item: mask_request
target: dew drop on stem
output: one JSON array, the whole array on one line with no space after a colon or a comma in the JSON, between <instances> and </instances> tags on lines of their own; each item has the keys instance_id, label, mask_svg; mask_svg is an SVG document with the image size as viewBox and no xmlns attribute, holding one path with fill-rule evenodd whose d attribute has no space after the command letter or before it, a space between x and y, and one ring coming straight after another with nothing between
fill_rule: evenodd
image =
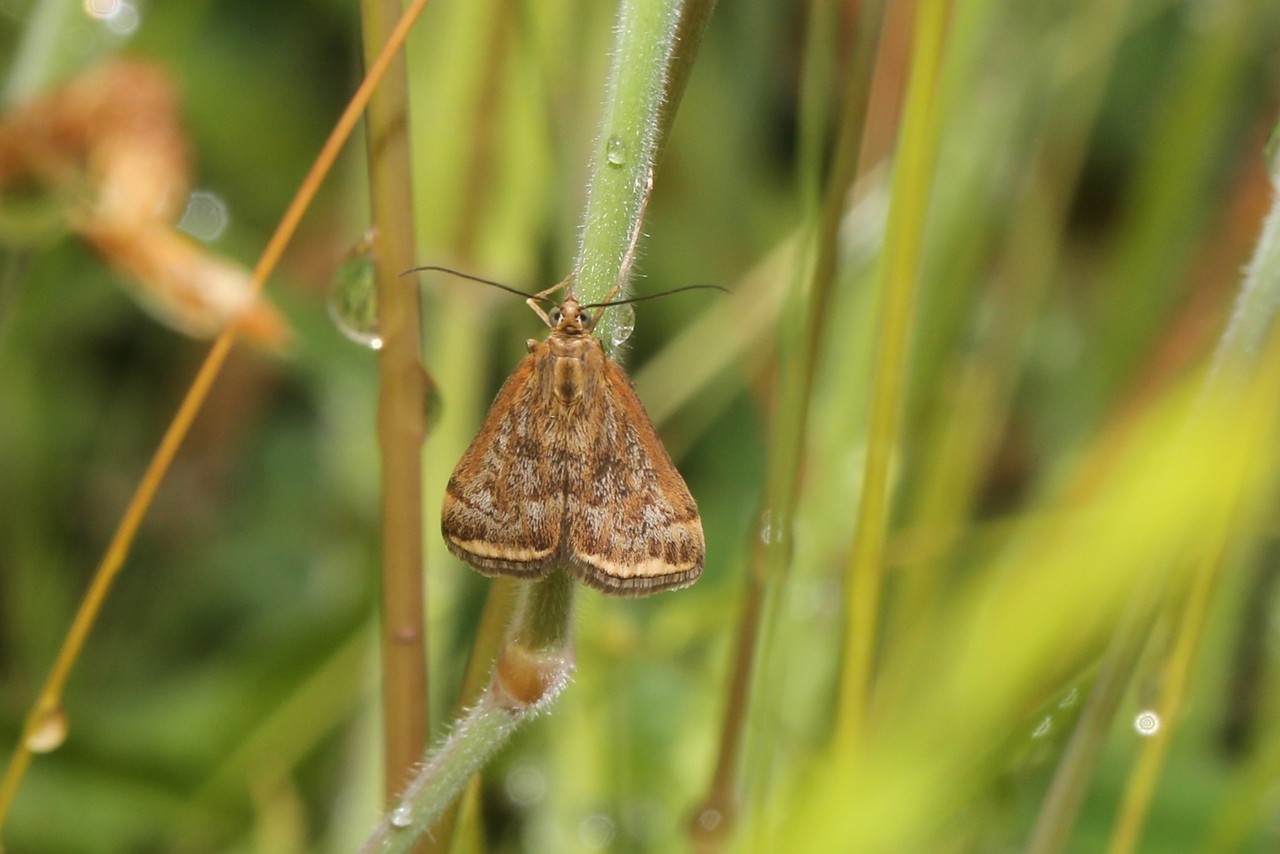
<instances>
[{"instance_id":1,"label":"dew drop on stem","mask_svg":"<svg viewBox=\"0 0 1280 854\"><path fill-rule=\"evenodd\" d=\"M634 307L630 303L609 309L614 313L611 318L612 325L609 331L609 340L611 347L616 349L626 342L634 331L636 319Z\"/></svg>"},{"instance_id":2,"label":"dew drop on stem","mask_svg":"<svg viewBox=\"0 0 1280 854\"><path fill-rule=\"evenodd\" d=\"M396 828L407 828L412 822L412 808L407 804L402 803L396 806L391 813L390 820L391 825Z\"/></svg>"},{"instance_id":3,"label":"dew drop on stem","mask_svg":"<svg viewBox=\"0 0 1280 854\"><path fill-rule=\"evenodd\" d=\"M330 316L341 333L351 341L374 350L380 349L383 344L378 325L378 307L375 269L371 249L371 240L367 235L336 271L327 301L327 306Z\"/></svg>"},{"instance_id":4,"label":"dew drop on stem","mask_svg":"<svg viewBox=\"0 0 1280 854\"><path fill-rule=\"evenodd\" d=\"M611 166L616 167L620 167L624 165L626 161L626 149L624 141L619 136L615 135L610 137L607 142L605 154L607 163Z\"/></svg>"}]
</instances>

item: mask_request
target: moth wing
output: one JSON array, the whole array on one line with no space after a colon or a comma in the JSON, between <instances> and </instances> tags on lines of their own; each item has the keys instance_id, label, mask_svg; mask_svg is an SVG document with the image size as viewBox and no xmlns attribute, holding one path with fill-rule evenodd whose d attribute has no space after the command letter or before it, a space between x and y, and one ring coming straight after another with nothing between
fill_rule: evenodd
<instances>
[{"instance_id":1,"label":"moth wing","mask_svg":"<svg viewBox=\"0 0 1280 854\"><path fill-rule=\"evenodd\" d=\"M544 345L525 357L500 389L476 437L455 468L446 487L442 509L442 532L449 551L482 573L535 578L543 575L558 558L562 532L564 481L561 456L547 449L547 434L536 415L545 410L544 385L539 380L539 370L547 355Z\"/></svg>"},{"instance_id":2,"label":"moth wing","mask_svg":"<svg viewBox=\"0 0 1280 854\"><path fill-rule=\"evenodd\" d=\"M701 573L705 555L704 537L696 503L658 436L624 369L605 357L596 391L581 401L587 409L579 421L585 453L566 468L575 474L565 491L565 544L568 569L586 584L613 595L636 596L691 585Z\"/></svg>"}]
</instances>

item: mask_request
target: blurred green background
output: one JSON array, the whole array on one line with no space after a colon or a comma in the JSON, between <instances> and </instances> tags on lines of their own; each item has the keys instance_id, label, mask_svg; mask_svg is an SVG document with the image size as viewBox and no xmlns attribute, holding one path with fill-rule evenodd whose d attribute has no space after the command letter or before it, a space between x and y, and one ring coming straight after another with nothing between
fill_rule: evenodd
<instances>
[{"instance_id":1,"label":"blurred green background","mask_svg":"<svg viewBox=\"0 0 1280 854\"><path fill-rule=\"evenodd\" d=\"M582 592L577 619L578 675L552 711L518 734L485 776L480 819L465 838L489 851L681 851L689 815L710 784L750 552L759 540L790 555L787 578L772 586L743 767L743 817L786 813L830 734L841 639L842 581L858 503L888 166L910 44L911 3L890 2L862 149L863 171L841 226L838 274L819 346L795 523L781 532L760 515L786 365L775 344L807 300L794 250L811 234L814 191L824 181L860 3L721 2L713 18L656 179L635 291L718 282L731 296L683 295L640 305L625 362L700 505L709 546L705 575L692 589L632 602ZM1280 9L1247 0L976 0L953 4L940 92L940 144L896 487L886 645L913 632L893 616L947 613L954 592L1019 544L1008 532L1045 509L1117 427L1203 363L1220 334L1271 196L1262 155L1280 97ZM357 136L311 210L266 291L296 328L287 356L237 348L165 483L66 693L67 743L33 764L3 832L6 852L354 851L379 814L377 564L376 356L337 330L325 305L334 270L367 227L364 151ZM0 753L5 758L122 509L207 347L160 326L133 304L98 260L66 234L0 233ZM573 256L616 9L590 0L433 0L408 44L419 257L536 290L564 277ZM360 76L358 8L335 0L136 2L136 28L91 19L79 3L11 1L0 6L0 55L9 69L50 83L118 50L162 62L179 84L197 166L195 185L225 205L226 225L209 246L250 267ZM1198 851L1234 820L1250 851L1280 846L1261 737L1274 718L1270 575L1260 533L1238 549L1197 668L1191 705L1159 789L1142 851ZM439 390L442 413L425 446L432 724L437 737L447 726L488 583L445 553L436 530L442 486L498 386L541 326L519 300L463 281L423 282L424 362ZM975 748L986 770L955 782L957 803L924 850L1020 851L1102 651L1098 644L1045 664L1052 683ZM1139 743L1132 722L1159 690L1155 662L1172 629L1163 620L1131 686L1068 850L1101 851ZM791 840L798 852L845 838L837 816ZM1116 518L1096 536L1105 541L1157 520ZM37 20L53 37L31 47Z\"/></svg>"}]
</instances>

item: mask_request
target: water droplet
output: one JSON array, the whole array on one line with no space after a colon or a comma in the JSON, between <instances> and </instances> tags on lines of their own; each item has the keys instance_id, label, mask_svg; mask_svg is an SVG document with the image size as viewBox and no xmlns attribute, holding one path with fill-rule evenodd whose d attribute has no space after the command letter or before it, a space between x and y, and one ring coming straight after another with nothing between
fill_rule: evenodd
<instances>
[{"instance_id":1,"label":"water droplet","mask_svg":"<svg viewBox=\"0 0 1280 854\"><path fill-rule=\"evenodd\" d=\"M1047 735L1052 729L1052 717L1046 716L1036 727L1031 734L1031 738L1036 739L1041 738Z\"/></svg>"},{"instance_id":2,"label":"water droplet","mask_svg":"<svg viewBox=\"0 0 1280 854\"><path fill-rule=\"evenodd\" d=\"M620 167L626 162L626 147L621 137L615 135L610 137L606 145L606 160L611 166Z\"/></svg>"},{"instance_id":3,"label":"water droplet","mask_svg":"<svg viewBox=\"0 0 1280 854\"><path fill-rule=\"evenodd\" d=\"M338 329L351 341L374 350L381 349L382 341L378 327L378 313L375 271L370 242L367 238L357 245L336 272L327 302L328 311Z\"/></svg>"},{"instance_id":4,"label":"water droplet","mask_svg":"<svg viewBox=\"0 0 1280 854\"><path fill-rule=\"evenodd\" d=\"M504 787L507 797L512 803L524 807L530 806L539 802L544 798L547 788L547 779L542 770L532 765L522 765L513 769L505 776Z\"/></svg>"},{"instance_id":5,"label":"water droplet","mask_svg":"<svg viewBox=\"0 0 1280 854\"><path fill-rule=\"evenodd\" d=\"M758 535L761 543L767 545L776 544L782 542L784 533L783 526L778 514L768 508L762 512Z\"/></svg>"},{"instance_id":6,"label":"water droplet","mask_svg":"<svg viewBox=\"0 0 1280 854\"><path fill-rule=\"evenodd\" d=\"M609 332L609 339L612 348L617 348L627 341L635 329L636 314L632 305L626 304L610 309L613 313L611 318L612 326Z\"/></svg>"},{"instance_id":7,"label":"water droplet","mask_svg":"<svg viewBox=\"0 0 1280 854\"><path fill-rule=\"evenodd\" d=\"M1135 717L1134 724L1135 731L1140 735L1146 737L1153 735L1160 729L1161 723L1159 716L1154 710L1144 710Z\"/></svg>"},{"instance_id":8,"label":"water droplet","mask_svg":"<svg viewBox=\"0 0 1280 854\"><path fill-rule=\"evenodd\" d=\"M68 732L68 722L64 711L61 706L56 706L43 711L33 730L27 735L25 745L32 753L47 753L57 749L65 742Z\"/></svg>"},{"instance_id":9,"label":"water droplet","mask_svg":"<svg viewBox=\"0 0 1280 854\"><path fill-rule=\"evenodd\" d=\"M190 194L186 207L177 225L179 229L206 243L215 241L224 233L229 222L228 207L221 197L207 190L196 190Z\"/></svg>"},{"instance_id":10,"label":"water droplet","mask_svg":"<svg viewBox=\"0 0 1280 854\"><path fill-rule=\"evenodd\" d=\"M579 838L584 847L597 850L607 848L613 841L616 835L616 825L611 817L602 813L595 813L584 818L579 825Z\"/></svg>"},{"instance_id":11,"label":"water droplet","mask_svg":"<svg viewBox=\"0 0 1280 854\"><path fill-rule=\"evenodd\" d=\"M410 805L406 803L401 803L395 807L390 816L390 822L393 827L400 828L407 828L412 822L412 809Z\"/></svg>"},{"instance_id":12,"label":"water droplet","mask_svg":"<svg viewBox=\"0 0 1280 854\"><path fill-rule=\"evenodd\" d=\"M132 35L139 26L140 16L137 7L129 0L84 0L83 5L84 12L90 17L100 21L106 29L119 36Z\"/></svg>"},{"instance_id":13,"label":"water droplet","mask_svg":"<svg viewBox=\"0 0 1280 854\"><path fill-rule=\"evenodd\" d=\"M696 823L699 828L705 831L713 831L717 829L723 821L724 817L720 810L708 807L700 811L696 817Z\"/></svg>"}]
</instances>

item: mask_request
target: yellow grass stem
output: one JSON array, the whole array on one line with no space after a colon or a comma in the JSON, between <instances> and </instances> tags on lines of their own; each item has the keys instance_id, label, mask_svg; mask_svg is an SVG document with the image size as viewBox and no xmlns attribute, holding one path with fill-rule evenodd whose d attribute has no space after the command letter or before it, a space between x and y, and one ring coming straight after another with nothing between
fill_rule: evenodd
<instances>
[{"instance_id":1,"label":"yellow grass stem","mask_svg":"<svg viewBox=\"0 0 1280 854\"><path fill-rule=\"evenodd\" d=\"M421 362L419 293L399 276L415 262L412 162L409 138L408 84L405 58L399 54L369 105L366 124L370 198L377 291L379 350L379 397L377 407L377 432L381 463L382 589L381 651L385 794L389 802L411 777L413 767L425 748L428 729L428 673L425 619L426 602L422 496L423 491L422 448L426 433L427 399L430 380ZM373 62L402 11L402 0L363 0L364 54Z\"/></svg>"},{"instance_id":2,"label":"yellow grass stem","mask_svg":"<svg viewBox=\"0 0 1280 854\"><path fill-rule=\"evenodd\" d=\"M840 755L847 758L862 736L871 688L890 503L890 469L896 445L908 377L908 350L920 270L925 225L939 141L937 95L949 5L943 0L925 0L919 5L906 102L893 178L891 203L879 278L881 300L863 485L855 537L846 576L847 595L836 737Z\"/></svg>"}]
</instances>

